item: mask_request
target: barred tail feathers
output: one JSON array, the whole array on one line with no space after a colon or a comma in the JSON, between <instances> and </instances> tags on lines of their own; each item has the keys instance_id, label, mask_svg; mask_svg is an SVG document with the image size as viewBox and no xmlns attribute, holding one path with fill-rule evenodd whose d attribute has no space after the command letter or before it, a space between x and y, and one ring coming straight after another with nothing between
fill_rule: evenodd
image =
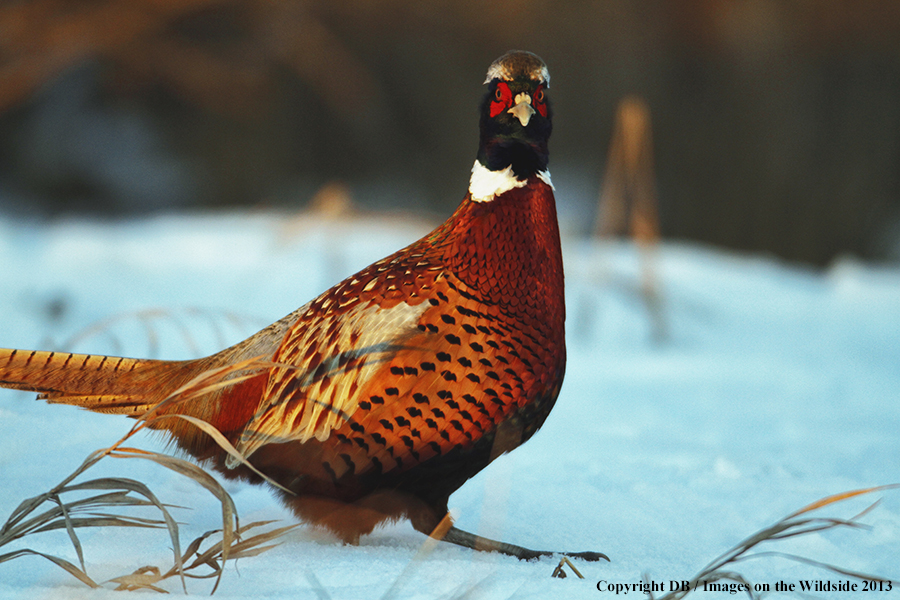
<instances>
[{"instance_id":1,"label":"barred tail feathers","mask_svg":"<svg viewBox=\"0 0 900 600\"><path fill-rule=\"evenodd\" d=\"M169 361L137 359L58 352L0 349L0 387L38 392L40 398L50 402L75 405L97 412L121 414L139 417L183 383L193 370L193 361Z\"/></svg>"}]
</instances>

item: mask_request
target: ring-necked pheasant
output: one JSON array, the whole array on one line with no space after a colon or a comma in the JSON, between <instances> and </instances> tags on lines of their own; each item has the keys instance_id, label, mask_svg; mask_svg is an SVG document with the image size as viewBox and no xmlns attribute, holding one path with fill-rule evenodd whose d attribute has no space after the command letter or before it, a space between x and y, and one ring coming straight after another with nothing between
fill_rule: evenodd
<instances>
[{"instance_id":1,"label":"ring-necked pheasant","mask_svg":"<svg viewBox=\"0 0 900 600\"><path fill-rule=\"evenodd\" d=\"M284 502L303 520L324 526L351 543L386 519L408 518L417 531L430 535L446 514L449 495L498 456L528 440L544 422L560 391L565 366L563 270L553 188L547 168L551 117L548 70L539 56L515 50L497 59L489 68L480 119L480 144L467 195L451 217L424 238L351 276L291 314L235 346L204 359L167 361L0 349L0 386L35 391L50 402L77 405L91 410L140 417L200 373L260 356L269 361L244 380L154 411L184 414L205 420L219 429L253 466L292 493L279 490ZM152 423L169 434L180 449L202 461L209 461L226 476L262 480L204 433L182 419L165 418ZM529 559L549 553L488 540L451 527L443 540ZM594 560L606 557L596 552L573 555Z\"/></svg>"}]
</instances>

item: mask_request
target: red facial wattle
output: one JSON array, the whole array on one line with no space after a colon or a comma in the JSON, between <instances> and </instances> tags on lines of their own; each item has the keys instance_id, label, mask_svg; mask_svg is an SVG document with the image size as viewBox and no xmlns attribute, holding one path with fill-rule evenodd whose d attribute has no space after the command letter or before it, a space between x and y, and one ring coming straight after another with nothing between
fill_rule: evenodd
<instances>
[{"instance_id":1,"label":"red facial wattle","mask_svg":"<svg viewBox=\"0 0 900 600\"><path fill-rule=\"evenodd\" d=\"M514 95L506 82L499 82L495 91L493 99L490 106L490 116L493 118L508 110L514 106ZM547 110L545 87L543 83L538 85L531 95L531 105L542 117L546 118L548 113Z\"/></svg>"},{"instance_id":2,"label":"red facial wattle","mask_svg":"<svg viewBox=\"0 0 900 600\"><path fill-rule=\"evenodd\" d=\"M513 98L512 92L507 84L503 82L499 82L496 89L493 100L490 107L490 115L492 118L507 110L512 106Z\"/></svg>"}]
</instances>

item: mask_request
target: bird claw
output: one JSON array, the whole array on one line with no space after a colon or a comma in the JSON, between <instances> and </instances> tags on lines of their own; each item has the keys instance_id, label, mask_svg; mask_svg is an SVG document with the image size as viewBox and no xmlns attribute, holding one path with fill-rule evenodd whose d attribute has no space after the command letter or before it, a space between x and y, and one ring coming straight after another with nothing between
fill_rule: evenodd
<instances>
[{"instance_id":1,"label":"bird claw","mask_svg":"<svg viewBox=\"0 0 900 600\"><path fill-rule=\"evenodd\" d=\"M565 557L578 558L586 561L593 562L597 562L601 560L604 560L608 562L612 562L606 554L599 552L592 552L588 551L586 552L568 553L570 552L563 553Z\"/></svg>"}]
</instances>

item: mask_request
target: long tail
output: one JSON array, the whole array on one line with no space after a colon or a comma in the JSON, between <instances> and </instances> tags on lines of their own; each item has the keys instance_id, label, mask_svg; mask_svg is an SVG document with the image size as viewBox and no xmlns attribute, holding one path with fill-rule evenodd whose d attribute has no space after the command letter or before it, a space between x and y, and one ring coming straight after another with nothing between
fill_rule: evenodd
<instances>
[{"instance_id":1,"label":"long tail","mask_svg":"<svg viewBox=\"0 0 900 600\"><path fill-rule=\"evenodd\" d=\"M28 350L0 349L0 387L37 392L38 398L53 403L74 405L96 412L122 414L135 418L140 418L201 374L230 363L231 351L200 359L184 361L167 361ZM213 385L208 393L189 394L153 415L184 414L201 419L213 425L234 443L246 423L256 411L264 391L267 373L261 369L256 375L235 385L222 387ZM174 417L153 420L149 427L165 430L182 449L200 459L216 457L221 448L210 437L186 421Z\"/></svg>"},{"instance_id":2,"label":"long tail","mask_svg":"<svg viewBox=\"0 0 900 600\"><path fill-rule=\"evenodd\" d=\"M75 405L97 412L124 414L135 417L141 416L190 378L195 371L197 361L161 361L30 350L0 349L0 387L38 392L40 398L50 402Z\"/></svg>"}]
</instances>

